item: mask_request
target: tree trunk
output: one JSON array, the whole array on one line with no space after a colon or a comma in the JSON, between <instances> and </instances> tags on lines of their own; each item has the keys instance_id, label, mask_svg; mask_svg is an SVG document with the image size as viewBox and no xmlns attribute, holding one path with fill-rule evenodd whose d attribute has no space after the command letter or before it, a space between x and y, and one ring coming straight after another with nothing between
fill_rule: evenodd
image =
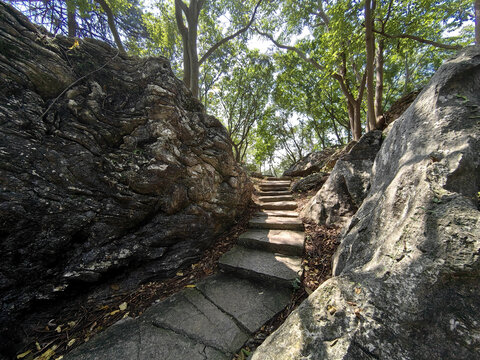
<instances>
[{"instance_id":1,"label":"tree trunk","mask_svg":"<svg viewBox=\"0 0 480 360\"><path fill-rule=\"evenodd\" d=\"M332 119L332 123L334 130L335 135L340 145L344 145L343 139L342 139L338 130L338 128L335 119Z\"/></svg>"},{"instance_id":2,"label":"tree trunk","mask_svg":"<svg viewBox=\"0 0 480 360\"><path fill-rule=\"evenodd\" d=\"M198 27L198 21L201 10L204 5L206 0L190 0L188 7L182 0L175 0L175 15L178 28L182 37L183 45L184 69L184 84L192 91L192 95L198 99L199 93L200 65L217 49L221 46L249 29L252 24L259 6L262 0L258 0L249 23L244 27L233 34L225 37L215 44L199 59L197 47ZM182 14L184 14L187 20L188 28L184 23Z\"/></svg>"},{"instance_id":3,"label":"tree trunk","mask_svg":"<svg viewBox=\"0 0 480 360\"><path fill-rule=\"evenodd\" d=\"M66 1L67 13L68 36L69 37L76 37L76 36L78 25L76 21L76 10L75 3L70 0L71 1Z\"/></svg>"},{"instance_id":4,"label":"tree trunk","mask_svg":"<svg viewBox=\"0 0 480 360\"><path fill-rule=\"evenodd\" d=\"M374 54L375 50L375 43L373 32L373 18L372 14L375 6L375 0L365 0L365 29L366 34L365 38L366 44L366 66L367 78L366 82L367 94L367 117L368 125L367 127L368 131L372 131L376 129L375 103L374 80L374 64L375 58Z\"/></svg>"},{"instance_id":5,"label":"tree trunk","mask_svg":"<svg viewBox=\"0 0 480 360\"><path fill-rule=\"evenodd\" d=\"M408 93L408 84L410 81L410 75L411 77L410 71L407 54L406 56L405 54L405 82L403 91L403 95L409 94Z\"/></svg>"},{"instance_id":6,"label":"tree trunk","mask_svg":"<svg viewBox=\"0 0 480 360\"><path fill-rule=\"evenodd\" d=\"M114 15L111 9L105 0L97 0L97 1L100 5L105 13L106 13L109 27L111 31L118 49L121 54L126 54L126 53L115 25Z\"/></svg>"},{"instance_id":7,"label":"tree trunk","mask_svg":"<svg viewBox=\"0 0 480 360\"><path fill-rule=\"evenodd\" d=\"M379 38L377 51L376 56L376 78L375 101L375 112L377 127L381 128L384 124L385 120L383 117L383 107L382 103L383 97L383 92L384 86L383 88L384 66L384 57L383 53L384 49L384 40Z\"/></svg>"},{"instance_id":8,"label":"tree trunk","mask_svg":"<svg viewBox=\"0 0 480 360\"><path fill-rule=\"evenodd\" d=\"M358 100L354 106L354 114L353 125L354 125L352 130L353 134L353 140L358 141L359 141L362 135L361 120L361 98L359 102Z\"/></svg>"},{"instance_id":9,"label":"tree trunk","mask_svg":"<svg viewBox=\"0 0 480 360\"><path fill-rule=\"evenodd\" d=\"M480 45L480 0L475 0L474 6L475 8L475 37L476 45Z\"/></svg>"}]
</instances>

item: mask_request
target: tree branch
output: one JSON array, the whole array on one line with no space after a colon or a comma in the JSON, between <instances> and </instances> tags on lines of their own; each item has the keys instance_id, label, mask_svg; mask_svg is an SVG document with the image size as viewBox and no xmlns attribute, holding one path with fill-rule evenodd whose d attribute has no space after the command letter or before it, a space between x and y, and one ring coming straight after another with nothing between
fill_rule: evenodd
<instances>
[{"instance_id":1,"label":"tree branch","mask_svg":"<svg viewBox=\"0 0 480 360\"><path fill-rule=\"evenodd\" d=\"M387 34L383 31L379 31L373 28L373 32L377 34L381 35L387 38L394 39L401 39L399 38L409 39L425 44L431 45L435 47L441 48L449 50L458 50L462 48L462 46L458 45L452 45L440 43L433 41L421 38L417 36L406 34L401 34L393 35Z\"/></svg>"},{"instance_id":2,"label":"tree branch","mask_svg":"<svg viewBox=\"0 0 480 360\"><path fill-rule=\"evenodd\" d=\"M263 0L258 0L258 1L255 7L250 20L248 24L234 33L222 39L215 44L201 57L199 61L199 65L201 65L207 59L220 47L224 44L241 34L248 30L254 21L256 14L258 8L262 1Z\"/></svg>"},{"instance_id":3,"label":"tree branch","mask_svg":"<svg viewBox=\"0 0 480 360\"><path fill-rule=\"evenodd\" d=\"M184 23L183 19L182 10L185 14L186 13L188 12L188 8L187 8L185 3L181 0L175 0L175 14L177 25L178 28L183 38L183 37L187 37L188 31L188 30Z\"/></svg>"},{"instance_id":4,"label":"tree branch","mask_svg":"<svg viewBox=\"0 0 480 360\"><path fill-rule=\"evenodd\" d=\"M321 65L311 58L308 57L304 52L297 48L293 46L284 45L275 40L271 35L263 32L255 28L254 30L259 34L266 37L272 41L278 48L284 49L296 52L298 56L315 67L316 69L321 70L325 70L325 68Z\"/></svg>"}]
</instances>

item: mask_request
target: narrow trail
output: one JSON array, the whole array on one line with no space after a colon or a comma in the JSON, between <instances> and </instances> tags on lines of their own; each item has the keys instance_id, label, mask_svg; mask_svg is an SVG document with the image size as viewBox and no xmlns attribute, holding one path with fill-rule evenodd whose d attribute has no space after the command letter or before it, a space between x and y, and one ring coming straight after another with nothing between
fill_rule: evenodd
<instances>
[{"instance_id":1,"label":"narrow trail","mask_svg":"<svg viewBox=\"0 0 480 360\"><path fill-rule=\"evenodd\" d=\"M294 282L301 277L301 266L305 240L302 223L295 210L297 206L290 192L290 179L268 178L258 185L257 194L261 210L250 219L248 231L240 236L237 244L220 258L219 263L222 272L207 278L194 286L186 289L152 306L137 318L125 318L65 356L66 360L152 359L177 360L188 359L229 360L259 328L290 303Z\"/></svg>"}]
</instances>

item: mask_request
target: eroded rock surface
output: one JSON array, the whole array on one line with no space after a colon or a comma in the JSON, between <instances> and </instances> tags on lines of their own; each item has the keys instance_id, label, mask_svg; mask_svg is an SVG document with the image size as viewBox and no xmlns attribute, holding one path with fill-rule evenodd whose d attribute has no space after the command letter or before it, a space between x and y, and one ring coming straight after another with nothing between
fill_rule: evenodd
<instances>
[{"instance_id":1,"label":"eroded rock surface","mask_svg":"<svg viewBox=\"0 0 480 360\"><path fill-rule=\"evenodd\" d=\"M338 159L328 179L317 193L305 206L301 212L301 216L307 220L319 224L325 224L329 225L334 224L340 226L345 225L355 213L360 206L367 195L370 185L370 178L372 170L373 162L382 142L382 132L377 130L368 133L362 136L358 143L354 144L349 152Z\"/></svg>"},{"instance_id":2,"label":"eroded rock surface","mask_svg":"<svg viewBox=\"0 0 480 360\"><path fill-rule=\"evenodd\" d=\"M293 165L283 173L283 176L294 176L292 177L301 176L306 176L319 171L325 166L330 156L334 154L336 149L334 148L328 148L324 150L317 152L313 152L309 154Z\"/></svg>"},{"instance_id":3,"label":"eroded rock surface","mask_svg":"<svg viewBox=\"0 0 480 360\"><path fill-rule=\"evenodd\" d=\"M5 330L4 320L40 301L49 300L79 284L96 282L129 269L130 277L138 282L154 277L169 275L185 262L194 260L229 225L248 203L252 189L244 172L234 161L225 128L213 117L205 115L201 106L174 75L166 59L121 57L114 49L99 41L81 39L76 47L73 39L58 36L54 39L12 8L0 2L0 156L1 182L0 205L0 265L1 321Z\"/></svg>"},{"instance_id":4,"label":"eroded rock surface","mask_svg":"<svg viewBox=\"0 0 480 360\"><path fill-rule=\"evenodd\" d=\"M477 317L480 306L480 213L479 209L480 169L480 46L465 48L456 58L446 62L404 115L396 120L376 159L369 194L356 214L342 239L334 261L334 277L320 286L254 354L253 360L316 359L477 359L480 352L480 322Z\"/></svg>"}]
</instances>

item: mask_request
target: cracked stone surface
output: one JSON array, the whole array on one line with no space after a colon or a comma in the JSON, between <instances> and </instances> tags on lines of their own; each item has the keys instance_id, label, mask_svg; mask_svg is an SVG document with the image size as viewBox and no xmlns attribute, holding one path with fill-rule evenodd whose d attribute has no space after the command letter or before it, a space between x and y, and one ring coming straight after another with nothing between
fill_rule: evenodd
<instances>
[{"instance_id":1,"label":"cracked stone surface","mask_svg":"<svg viewBox=\"0 0 480 360\"><path fill-rule=\"evenodd\" d=\"M224 313L213 303L208 300L197 289L188 289L172 296L159 304L153 306L146 311L142 317L142 321L154 324L159 327L166 329L172 330L178 333L183 334L197 341L220 350L227 353L234 353L248 338L248 334L242 329L237 324L232 317Z\"/></svg>"},{"instance_id":2,"label":"cracked stone surface","mask_svg":"<svg viewBox=\"0 0 480 360\"><path fill-rule=\"evenodd\" d=\"M171 360L188 359L196 359L225 360L230 359L228 355L205 345L194 341L187 337L170 330L162 329L136 319L129 318L119 322L73 351L65 357L65 359L76 360L112 360L127 359L131 360L136 359L140 360L153 359Z\"/></svg>"},{"instance_id":3,"label":"cracked stone surface","mask_svg":"<svg viewBox=\"0 0 480 360\"><path fill-rule=\"evenodd\" d=\"M246 248L239 246L234 246L230 251L222 256L219 261L220 266L228 271L234 271L248 277L262 279L268 282L274 281L278 284L290 285L300 274L302 270L301 265L302 258L275 253Z\"/></svg>"},{"instance_id":4,"label":"cracked stone surface","mask_svg":"<svg viewBox=\"0 0 480 360\"><path fill-rule=\"evenodd\" d=\"M234 353L240 349L247 339L268 320L285 307L289 303L291 292L287 289L259 283L222 274L218 274L210 277L199 283L195 289L186 289L151 307L141 316L135 319L129 318L120 321L64 357L65 360L106 360L129 359L148 360L153 359L172 360L195 359L222 360L231 359Z\"/></svg>"},{"instance_id":5,"label":"cracked stone surface","mask_svg":"<svg viewBox=\"0 0 480 360\"><path fill-rule=\"evenodd\" d=\"M206 297L217 305L217 306L233 316L240 322L242 326L252 333L259 329L264 323L278 313L290 302L291 292L288 288L276 288L269 285L264 285L250 281L246 279L233 278L225 275L217 275L202 283L197 286L198 290Z\"/></svg>"}]
</instances>

